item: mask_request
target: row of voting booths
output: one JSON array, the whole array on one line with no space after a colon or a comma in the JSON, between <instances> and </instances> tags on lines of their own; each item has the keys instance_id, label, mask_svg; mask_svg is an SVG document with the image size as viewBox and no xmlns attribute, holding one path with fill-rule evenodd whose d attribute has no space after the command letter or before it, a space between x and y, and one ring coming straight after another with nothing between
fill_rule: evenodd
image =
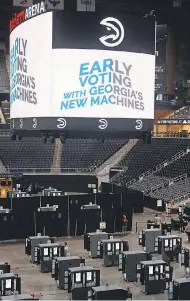
<instances>
[{"instance_id":1,"label":"row of voting booths","mask_svg":"<svg viewBox=\"0 0 190 301\"><path fill-rule=\"evenodd\" d=\"M114 266L117 267L118 271L121 271L123 280L130 282L137 282L141 286L141 290L146 294L162 293L168 288L168 284L172 278L172 270L168 262L166 262L163 260L153 260L151 253L145 250L131 250L127 240L111 236L107 233L103 232L97 232L95 233L89 233L84 236L84 249L88 250L89 257L94 258L99 258L101 261L103 266L106 267ZM132 293L128 292L131 297L132 297Z\"/></svg>"},{"instance_id":2,"label":"row of voting booths","mask_svg":"<svg viewBox=\"0 0 190 301\"><path fill-rule=\"evenodd\" d=\"M132 227L132 222L134 206L133 201L128 195L127 193L121 193L117 194L92 194L61 196L43 196L25 197L0 199L0 228L4 230L0 232L0 241L15 239L24 239L32 235L35 236L39 233L53 237L73 236L82 235L88 232L92 232L99 228L101 222L105 227L105 231L110 233L121 232L122 224L122 215L127 215L128 221L128 230L130 231Z\"/></svg>"},{"instance_id":3,"label":"row of voting booths","mask_svg":"<svg viewBox=\"0 0 190 301\"><path fill-rule=\"evenodd\" d=\"M161 229L154 227L149 227L147 222L147 229L143 229L139 234L139 243L144 249L144 251L150 254L157 254L159 260L154 260L154 264L150 266L150 262L147 262L144 266L144 272L139 274L138 277L142 284L144 280L148 285L145 290L148 294L149 292L155 293L156 289L162 291L161 287L163 288L163 271L165 271L166 284L166 288L168 291L168 300L190 300L190 293L189 289L190 281L190 246L182 246L182 238L178 235L172 235L170 229L170 225L167 226L168 231L163 231L163 227L161 225ZM169 263L175 261L180 264L184 267L184 271L185 277L180 278L172 280L172 276L173 270ZM153 279L158 280L154 285L152 281ZM157 264L159 261L160 268L158 268ZM160 271L160 276L159 278L158 271ZM143 268L139 266L140 270ZM143 274L147 276L145 278ZM162 280L161 282L158 281Z\"/></svg>"},{"instance_id":4,"label":"row of voting booths","mask_svg":"<svg viewBox=\"0 0 190 301\"><path fill-rule=\"evenodd\" d=\"M71 300L127 300L131 299L129 291L115 285L111 285L101 286L100 283L101 283L100 278L101 280L100 270L95 268L92 266L87 266L84 259L78 256L66 256L68 255L65 251L64 247L57 243L51 238L47 236L37 235L39 236L33 236L26 239L25 248L25 252L29 257L30 263L36 263L39 268L39 271L43 273L51 272L51 275L54 280L57 287L61 290L67 291L68 295Z\"/></svg>"}]
</instances>

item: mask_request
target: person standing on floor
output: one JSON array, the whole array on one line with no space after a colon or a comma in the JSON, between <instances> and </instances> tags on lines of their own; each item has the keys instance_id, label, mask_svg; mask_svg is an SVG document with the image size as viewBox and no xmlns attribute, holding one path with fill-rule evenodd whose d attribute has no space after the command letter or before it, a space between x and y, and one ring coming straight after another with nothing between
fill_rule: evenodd
<instances>
[{"instance_id":1,"label":"person standing on floor","mask_svg":"<svg viewBox=\"0 0 190 301\"><path fill-rule=\"evenodd\" d=\"M160 230L161 228L162 221L160 215L159 217L157 213L155 216L154 223L155 221L155 225L159 226Z\"/></svg>"},{"instance_id":2,"label":"person standing on floor","mask_svg":"<svg viewBox=\"0 0 190 301\"><path fill-rule=\"evenodd\" d=\"M122 233L125 235L127 232L128 223L128 219L127 219L126 215L123 215L122 222Z\"/></svg>"}]
</instances>

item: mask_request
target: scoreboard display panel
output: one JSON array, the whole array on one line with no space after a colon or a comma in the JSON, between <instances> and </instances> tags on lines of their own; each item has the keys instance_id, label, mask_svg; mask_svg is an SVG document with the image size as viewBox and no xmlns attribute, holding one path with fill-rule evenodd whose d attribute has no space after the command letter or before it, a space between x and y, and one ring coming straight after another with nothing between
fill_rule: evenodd
<instances>
[{"instance_id":1,"label":"scoreboard display panel","mask_svg":"<svg viewBox=\"0 0 190 301\"><path fill-rule=\"evenodd\" d=\"M74 134L87 133L105 135L125 135L129 132L150 132L153 126L154 112L155 59L155 21L128 15L116 14L108 15L96 13L75 12L71 13L60 11L46 12L43 3L34 6L32 12L36 12L34 16L30 15L27 8L21 22L14 27L12 22L10 37L10 80L11 128L14 132L25 131L45 131L49 132Z\"/></svg>"}]
</instances>

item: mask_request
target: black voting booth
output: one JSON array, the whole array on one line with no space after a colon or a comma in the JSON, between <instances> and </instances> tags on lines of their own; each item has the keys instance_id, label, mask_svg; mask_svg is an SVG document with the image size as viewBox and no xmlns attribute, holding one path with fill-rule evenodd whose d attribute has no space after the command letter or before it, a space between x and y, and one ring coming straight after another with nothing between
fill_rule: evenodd
<instances>
[{"instance_id":1,"label":"black voting booth","mask_svg":"<svg viewBox=\"0 0 190 301\"><path fill-rule=\"evenodd\" d=\"M6 262L0 262L0 274L3 274L10 273L10 265Z\"/></svg>"},{"instance_id":2,"label":"black voting booth","mask_svg":"<svg viewBox=\"0 0 190 301\"><path fill-rule=\"evenodd\" d=\"M84 267L79 267L69 268L68 273L68 291L71 295L71 300L88 300L89 291L90 291L92 287L95 287L100 285L100 270L98 270L90 266L82 266Z\"/></svg>"},{"instance_id":3,"label":"black voting booth","mask_svg":"<svg viewBox=\"0 0 190 301\"><path fill-rule=\"evenodd\" d=\"M116 239L113 238L109 239L105 239L100 241L100 257L102 261L102 265L106 267L114 266L118 266L119 262L119 254L124 251L128 251L129 250L129 246L128 241L124 241L120 239L114 238Z\"/></svg>"},{"instance_id":4,"label":"black voting booth","mask_svg":"<svg viewBox=\"0 0 190 301\"><path fill-rule=\"evenodd\" d=\"M185 246L187 247L183 247L181 250L181 266L184 266L186 274L189 275L190 275L190 246Z\"/></svg>"},{"instance_id":5,"label":"black voting booth","mask_svg":"<svg viewBox=\"0 0 190 301\"><path fill-rule=\"evenodd\" d=\"M168 294L168 300L190 300L190 289L189 291L190 283L190 278L182 277L184 278L181 278L173 280L169 287Z\"/></svg>"},{"instance_id":6,"label":"black voting booth","mask_svg":"<svg viewBox=\"0 0 190 301\"><path fill-rule=\"evenodd\" d=\"M172 280L173 269L169 266L169 264L162 260L151 260L149 261L141 261L138 267L137 268L137 280L138 282L141 286L142 291L146 294L157 294L162 293L169 287L167 286Z\"/></svg>"},{"instance_id":7,"label":"black voting booth","mask_svg":"<svg viewBox=\"0 0 190 301\"><path fill-rule=\"evenodd\" d=\"M152 255L143 251L124 251L119 254L119 261L118 270L121 271L122 271L123 277L124 280L130 282L136 282L137 280L137 270L139 267L141 261L145 261L152 260Z\"/></svg>"},{"instance_id":8,"label":"black voting booth","mask_svg":"<svg viewBox=\"0 0 190 301\"><path fill-rule=\"evenodd\" d=\"M42 273L51 272L52 270L52 260L58 257L64 256L65 252L65 248L59 244L57 243L47 243L45 244L39 244L37 248L37 259L36 261L39 266L39 268Z\"/></svg>"},{"instance_id":9,"label":"black voting booth","mask_svg":"<svg viewBox=\"0 0 190 301\"><path fill-rule=\"evenodd\" d=\"M105 285L107 286L92 287L89 300L132 300L132 296L131 292L120 287L116 285Z\"/></svg>"},{"instance_id":10,"label":"black voting booth","mask_svg":"<svg viewBox=\"0 0 190 301\"><path fill-rule=\"evenodd\" d=\"M156 246L158 253L162 255L162 259L167 262L175 260L178 262L178 256L181 252L182 242L182 238L177 235L168 235L164 236L159 236L158 239L158 246Z\"/></svg>"},{"instance_id":11,"label":"black voting booth","mask_svg":"<svg viewBox=\"0 0 190 301\"><path fill-rule=\"evenodd\" d=\"M18 275L11 273L6 273L4 274L0 274L0 295L3 296L7 296L15 294L20 294L21 292L21 279Z\"/></svg>"},{"instance_id":12,"label":"black voting booth","mask_svg":"<svg viewBox=\"0 0 190 301\"><path fill-rule=\"evenodd\" d=\"M68 269L72 267L77 267L84 266L85 264L85 260L78 256L68 256L66 257L59 257L53 260L52 261L52 278L54 278L56 282L58 288L62 290L68 290Z\"/></svg>"}]
</instances>

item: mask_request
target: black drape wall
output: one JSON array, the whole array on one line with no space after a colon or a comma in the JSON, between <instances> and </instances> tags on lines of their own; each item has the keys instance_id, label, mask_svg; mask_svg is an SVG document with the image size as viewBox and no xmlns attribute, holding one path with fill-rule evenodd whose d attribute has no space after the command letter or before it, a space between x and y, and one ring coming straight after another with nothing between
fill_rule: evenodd
<instances>
[{"instance_id":1,"label":"black drape wall","mask_svg":"<svg viewBox=\"0 0 190 301\"><path fill-rule=\"evenodd\" d=\"M0 240L18 239L22 239L39 233L57 237L81 235L85 234L86 224L88 221L85 216L86 213L81 209L81 205L86 205L91 202L100 206L99 219L95 222L98 226L100 220L106 222L106 231L110 233L119 232L121 231L121 223L122 215L126 214L128 218L128 230L131 230L132 226L132 220L134 208L132 199L128 195L127 193L120 193L116 194L86 194L51 197L36 197L5 199L0 199L0 206L11 209L11 213L6 220L0 220L0 225L1 229L0 234ZM48 204L49 206L58 205L58 208L56 212L39 212L37 208L45 206Z\"/></svg>"},{"instance_id":2,"label":"black drape wall","mask_svg":"<svg viewBox=\"0 0 190 301\"><path fill-rule=\"evenodd\" d=\"M115 184L108 183L102 182L101 185L101 192L104 193L126 193L128 199L133 205L134 213L143 213L144 211L144 196L142 192L136 191L132 189L124 187L125 186L119 186Z\"/></svg>"},{"instance_id":3,"label":"black drape wall","mask_svg":"<svg viewBox=\"0 0 190 301\"><path fill-rule=\"evenodd\" d=\"M83 193L88 193L90 192L88 186L90 184L94 184L98 187L98 181L96 177L97 176L83 175L24 175L22 180L21 181L22 186L28 187L30 183L33 183L38 182L40 186L42 186L45 188L51 187L55 188L64 192L73 192L78 193L76 192Z\"/></svg>"}]
</instances>

